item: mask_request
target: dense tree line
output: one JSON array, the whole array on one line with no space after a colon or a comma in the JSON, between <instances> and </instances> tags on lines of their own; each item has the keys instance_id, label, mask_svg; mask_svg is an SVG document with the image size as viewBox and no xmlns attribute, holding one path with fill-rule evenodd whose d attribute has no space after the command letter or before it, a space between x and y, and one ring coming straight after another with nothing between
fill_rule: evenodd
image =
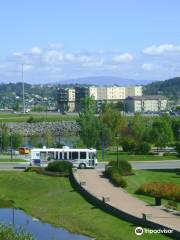
<instances>
[{"instance_id":1,"label":"dense tree line","mask_svg":"<svg viewBox=\"0 0 180 240\"><path fill-rule=\"evenodd\" d=\"M158 148L162 148L167 146L171 144L178 144L180 140L180 118L171 117L166 115L164 115L152 118L145 117L137 113L134 117L129 117L122 116L119 110L115 106L113 109L112 105L106 104L103 107L101 112L98 117L95 114L95 104L93 98L86 98L82 101L83 103L83 107L79 117L79 122L81 129L80 135L83 142L86 147L95 147L100 149L103 146L122 146L123 150L129 152L138 153L142 153L144 154L150 151L151 146L155 146Z\"/></svg>"},{"instance_id":2,"label":"dense tree line","mask_svg":"<svg viewBox=\"0 0 180 240\"><path fill-rule=\"evenodd\" d=\"M158 95L158 94L167 96L168 98L178 100L180 95L180 77L177 77L175 78L163 81L157 81L152 83L145 86L144 87L143 91L145 95Z\"/></svg>"}]
</instances>

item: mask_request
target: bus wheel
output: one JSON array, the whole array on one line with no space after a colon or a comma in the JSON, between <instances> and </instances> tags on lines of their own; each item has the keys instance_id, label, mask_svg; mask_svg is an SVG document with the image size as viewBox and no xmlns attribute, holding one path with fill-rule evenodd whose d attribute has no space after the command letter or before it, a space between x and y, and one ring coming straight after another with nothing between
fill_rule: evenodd
<instances>
[{"instance_id":1,"label":"bus wheel","mask_svg":"<svg viewBox=\"0 0 180 240\"><path fill-rule=\"evenodd\" d=\"M86 167L87 166L83 163L79 164L79 166L80 169L85 169Z\"/></svg>"}]
</instances>

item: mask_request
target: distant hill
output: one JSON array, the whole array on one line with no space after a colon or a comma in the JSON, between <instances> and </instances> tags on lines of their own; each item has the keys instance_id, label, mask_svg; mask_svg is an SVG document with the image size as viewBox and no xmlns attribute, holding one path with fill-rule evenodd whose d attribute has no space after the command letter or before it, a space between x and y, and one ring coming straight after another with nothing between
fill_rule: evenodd
<instances>
[{"instance_id":1,"label":"distant hill","mask_svg":"<svg viewBox=\"0 0 180 240\"><path fill-rule=\"evenodd\" d=\"M79 78L63 80L58 82L60 84L79 84L96 85L119 85L123 86L132 85L143 85L151 82L153 81L143 80L138 80L122 78L118 77L108 76L95 76L93 77L89 77Z\"/></svg>"},{"instance_id":2,"label":"distant hill","mask_svg":"<svg viewBox=\"0 0 180 240\"><path fill-rule=\"evenodd\" d=\"M180 99L180 77L176 77L176 78L169 79L164 81L159 81L151 83L145 86L144 87L144 91L143 91L145 95L164 95L171 99L177 100Z\"/></svg>"}]
</instances>

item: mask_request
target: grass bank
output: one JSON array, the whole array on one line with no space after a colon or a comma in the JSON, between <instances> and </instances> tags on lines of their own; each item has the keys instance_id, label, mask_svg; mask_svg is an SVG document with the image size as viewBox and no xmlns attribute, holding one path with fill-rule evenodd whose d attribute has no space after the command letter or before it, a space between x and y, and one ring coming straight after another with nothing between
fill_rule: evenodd
<instances>
[{"instance_id":1,"label":"grass bank","mask_svg":"<svg viewBox=\"0 0 180 240\"><path fill-rule=\"evenodd\" d=\"M152 197L147 196L138 194L135 194L135 192L142 184L154 182L165 183L171 183L180 184L180 175L175 174L178 172L180 172L180 170L172 169L163 170L159 169L157 170L134 170L135 175L128 176L124 177L126 180L128 184L128 186L126 189L128 192L134 195L144 201L151 204L154 204L154 198ZM163 199L163 204L167 204L167 200Z\"/></svg>"},{"instance_id":2,"label":"grass bank","mask_svg":"<svg viewBox=\"0 0 180 240\"><path fill-rule=\"evenodd\" d=\"M153 161L170 160L179 160L180 158L179 156L173 155L166 156L148 155L137 155L129 154L124 152L120 152L119 150L118 156L119 160L136 161ZM115 151L105 150L104 161L108 162L113 160L117 160L117 152ZM98 161L103 161L102 158L102 153L99 149L97 156L98 157Z\"/></svg>"},{"instance_id":3,"label":"grass bank","mask_svg":"<svg viewBox=\"0 0 180 240\"><path fill-rule=\"evenodd\" d=\"M62 226L71 231L76 232L90 236L99 240L130 240L139 239L134 233L135 226L132 224L116 218L106 213L90 204L78 193L73 189L68 179L68 178L51 177L37 174L36 173L14 172L0 172L0 199L6 199L13 200L15 207L24 209L25 211L33 216L58 226ZM140 237L144 240L153 239L170 239L167 237L159 234L154 236L146 234Z\"/></svg>"},{"instance_id":4,"label":"grass bank","mask_svg":"<svg viewBox=\"0 0 180 240\"><path fill-rule=\"evenodd\" d=\"M47 122L64 121L69 121L76 120L78 117L78 115L64 115L57 113L39 113L23 114L13 114L9 113L9 114L0 113L0 122L5 122L3 123L12 122L25 122L31 117L33 117L34 121L41 122L45 121Z\"/></svg>"}]
</instances>

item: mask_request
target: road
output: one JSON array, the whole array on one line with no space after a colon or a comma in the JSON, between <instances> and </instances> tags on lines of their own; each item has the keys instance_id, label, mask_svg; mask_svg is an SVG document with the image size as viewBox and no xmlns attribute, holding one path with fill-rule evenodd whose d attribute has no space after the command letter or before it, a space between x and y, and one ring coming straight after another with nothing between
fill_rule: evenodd
<instances>
[{"instance_id":1,"label":"road","mask_svg":"<svg viewBox=\"0 0 180 240\"><path fill-rule=\"evenodd\" d=\"M145 161L147 162L141 161L136 161L130 162L134 170L135 169L175 169L179 168L180 170L180 160L165 160L161 161ZM104 170L105 166L108 163L106 163L102 162L104 163L99 163L97 167L98 170Z\"/></svg>"},{"instance_id":2,"label":"road","mask_svg":"<svg viewBox=\"0 0 180 240\"><path fill-rule=\"evenodd\" d=\"M11 170L24 171L24 170L28 165L29 167L29 163L28 162L26 163L22 162L16 163L6 162L8 163L2 162L0 164L0 170Z\"/></svg>"},{"instance_id":3,"label":"road","mask_svg":"<svg viewBox=\"0 0 180 240\"><path fill-rule=\"evenodd\" d=\"M147 161L149 162L138 161L130 162L134 170L135 169L175 169L179 168L180 170L180 160L164 160L162 161ZM23 162L19 163L10 163L12 162L4 163L6 162L2 163L1 161L0 166L0 170L24 170L27 166L28 168L29 164L28 162L26 163ZM100 162L97 167L96 169L99 170L103 171L105 169L105 165L108 163Z\"/></svg>"}]
</instances>

